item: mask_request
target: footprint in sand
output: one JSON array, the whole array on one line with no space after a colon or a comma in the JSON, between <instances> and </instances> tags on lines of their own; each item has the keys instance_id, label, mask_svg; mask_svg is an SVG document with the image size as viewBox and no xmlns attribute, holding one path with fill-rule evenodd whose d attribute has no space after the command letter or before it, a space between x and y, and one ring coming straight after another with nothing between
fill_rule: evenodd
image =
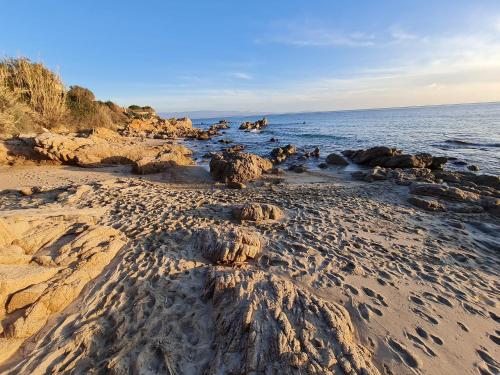
<instances>
[{"instance_id":1,"label":"footprint in sand","mask_svg":"<svg viewBox=\"0 0 500 375\"><path fill-rule=\"evenodd\" d=\"M407 349L404 345L393 339L389 337L388 342L390 348L409 368L415 369L419 367L419 361L417 357Z\"/></svg>"}]
</instances>

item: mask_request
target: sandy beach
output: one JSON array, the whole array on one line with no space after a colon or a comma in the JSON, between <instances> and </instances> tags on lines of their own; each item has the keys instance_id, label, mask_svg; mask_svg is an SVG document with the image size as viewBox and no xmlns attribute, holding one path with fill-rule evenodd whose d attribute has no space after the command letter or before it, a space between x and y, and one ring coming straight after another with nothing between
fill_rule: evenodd
<instances>
[{"instance_id":1,"label":"sandy beach","mask_svg":"<svg viewBox=\"0 0 500 375\"><path fill-rule=\"evenodd\" d=\"M91 169L33 166L4 168L0 171L3 192L0 196L1 216L73 213L102 209L95 223L119 230L128 242L97 278L86 285L76 300L60 313L53 315L43 329L25 341L12 357L2 364L2 373L151 373L190 374L272 372L282 368L291 373L350 373L377 373L394 374L497 373L499 369L498 244L498 219L488 214L430 213L407 204L408 188L385 181L370 184L354 181L338 172L320 172L266 177L243 190L233 190L207 180L203 170L188 182L171 183L160 174L151 179L131 176L121 167ZM215 265L202 256L196 245L197 234L207 229L224 230L231 227L248 229L265 239L262 255L237 266ZM273 204L283 211L282 219L256 222L235 220L232 209L246 203ZM218 300L209 287L220 272L237 278ZM7 190L20 185L48 186L46 191L28 196ZM71 185L84 192L75 199L57 200ZM322 309L328 309L337 325L333 331L324 325ZM286 366L285 351L304 357L292 367ZM259 326L246 326L242 316L249 313L249 305ZM343 333L340 342L334 331Z\"/></svg>"}]
</instances>

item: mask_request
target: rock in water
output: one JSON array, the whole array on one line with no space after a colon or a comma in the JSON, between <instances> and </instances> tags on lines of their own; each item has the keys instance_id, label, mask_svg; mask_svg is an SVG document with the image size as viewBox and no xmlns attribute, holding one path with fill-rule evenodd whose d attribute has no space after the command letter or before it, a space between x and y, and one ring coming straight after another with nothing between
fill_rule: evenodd
<instances>
[{"instance_id":1,"label":"rock in water","mask_svg":"<svg viewBox=\"0 0 500 375\"><path fill-rule=\"evenodd\" d=\"M366 349L356 344L353 327L348 313L342 306L321 299L305 289L300 289L290 281L260 271L250 270L229 270L220 268L212 271L207 280L206 293L212 300L215 323L214 341L212 345L214 355L206 374L360 374L373 375L380 373L370 362L370 355Z\"/></svg>"},{"instance_id":2,"label":"rock in water","mask_svg":"<svg viewBox=\"0 0 500 375\"><path fill-rule=\"evenodd\" d=\"M233 208L233 216L240 220L259 221L271 219L272 220L280 220L283 216L283 212L276 206L269 204L263 204L252 203L237 207Z\"/></svg>"},{"instance_id":3,"label":"rock in water","mask_svg":"<svg viewBox=\"0 0 500 375\"><path fill-rule=\"evenodd\" d=\"M273 166L270 161L253 154L245 153L241 153L222 152L224 153L215 154L210 161L210 171L214 179L224 182L244 182L256 180L261 176L263 172L270 170Z\"/></svg>"},{"instance_id":4,"label":"rock in water","mask_svg":"<svg viewBox=\"0 0 500 375\"><path fill-rule=\"evenodd\" d=\"M348 165L348 162L341 156L335 153L331 153L333 154L329 154L326 158L326 163L331 165L335 165L344 166Z\"/></svg>"},{"instance_id":5,"label":"rock in water","mask_svg":"<svg viewBox=\"0 0 500 375\"><path fill-rule=\"evenodd\" d=\"M255 122L245 122L240 125L239 129L242 130L259 130L262 128L267 126L268 125L268 121L266 117L263 117L262 119Z\"/></svg>"},{"instance_id":6,"label":"rock in water","mask_svg":"<svg viewBox=\"0 0 500 375\"><path fill-rule=\"evenodd\" d=\"M201 251L204 257L216 264L240 264L244 262L248 259L253 259L261 253L263 245L263 240L259 234L246 229L240 228L218 229L210 228L198 233L196 245Z\"/></svg>"}]
</instances>

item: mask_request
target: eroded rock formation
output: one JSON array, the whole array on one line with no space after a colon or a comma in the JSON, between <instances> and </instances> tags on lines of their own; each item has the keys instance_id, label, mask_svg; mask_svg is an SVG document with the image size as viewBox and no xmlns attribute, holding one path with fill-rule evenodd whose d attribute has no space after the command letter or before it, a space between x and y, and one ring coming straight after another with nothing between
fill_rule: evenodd
<instances>
[{"instance_id":1,"label":"eroded rock formation","mask_svg":"<svg viewBox=\"0 0 500 375\"><path fill-rule=\"evenodd\" d=\"M210 171L214 179L224 182L244 182L256 180L266 171L272 169L272 163L268 160L253 154L240 152L236 153L226 152L213 155L210 164Z\"/></svg>"}]
</instances>

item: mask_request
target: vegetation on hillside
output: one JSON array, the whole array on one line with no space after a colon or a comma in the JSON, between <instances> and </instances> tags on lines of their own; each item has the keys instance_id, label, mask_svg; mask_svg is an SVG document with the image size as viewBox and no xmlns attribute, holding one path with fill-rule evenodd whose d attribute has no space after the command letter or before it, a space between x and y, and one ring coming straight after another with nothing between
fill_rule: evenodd
<instances>
[{"instance_id":1,"label":"vegetation on hillside","mask_svg":"<svg viewBox=\"0 0 500 375\"><path fill-rule=\"evenodd\" d=\"M78 86L72 86L67 90L59 76L40 63L35 63L25 58L7 58L0 61L0 134L16 134L42 131L44 128L55 131L78 131L102 127L114 129L127 121L126 110L110 101L104 102L96 100L94 94L88 89ZM148 110L152 107L137 107L141 110Z\"/></svg>"}]
</instances>

